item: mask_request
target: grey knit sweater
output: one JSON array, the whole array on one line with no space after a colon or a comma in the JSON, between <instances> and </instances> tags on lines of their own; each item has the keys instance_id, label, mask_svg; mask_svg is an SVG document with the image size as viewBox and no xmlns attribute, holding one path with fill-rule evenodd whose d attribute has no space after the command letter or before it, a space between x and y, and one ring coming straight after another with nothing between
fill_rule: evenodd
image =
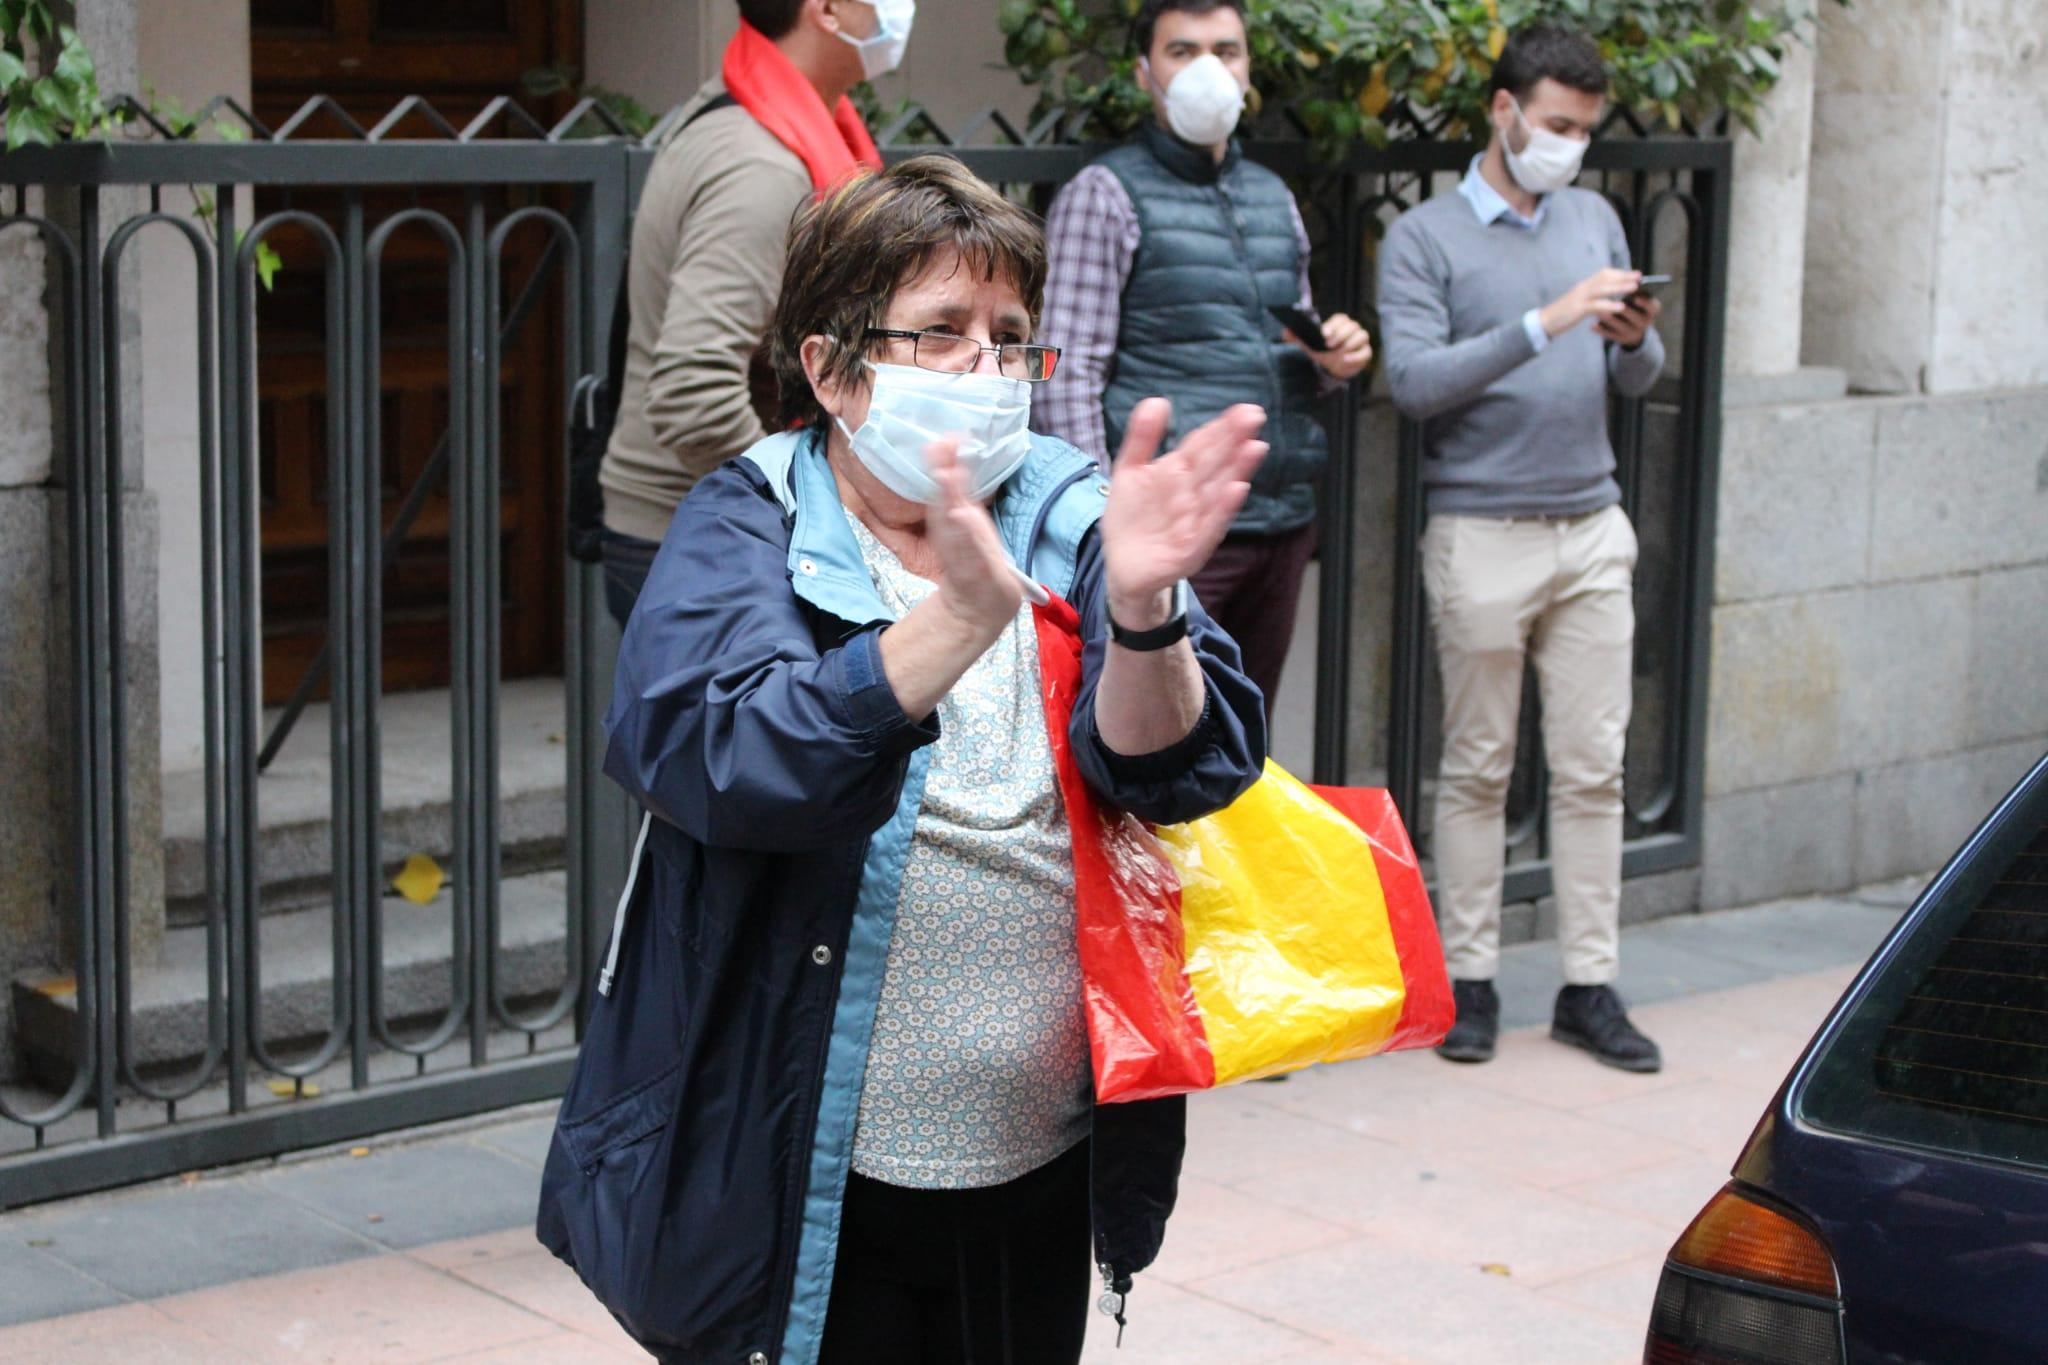
<instances>
[{"instance_id":1,"label":"grey knit sweater","mask_svg":"<svg viewBox=\"0 0 2048 1365\"><path fill-rule=\"evenodd\" d=\"M1547 304L1604 266L1629 267L1629 253L1620 222L1603 196L1573 187L1548 196L1541 220L1533 230L1502 219L1483 225L1466 196L1453 192L1435 195L1397 220L1379 250L1379 308L1384 360L1394 402L1407 415L1423 421L1427 456L1424 475L1430 512L1490 516L1570 516L1600 509L1619 499L1607 426L1609 388L1634 397L1647 392L1664 366L1664 348L1654 329L1634 352L1604 341L1588 321L1549 341L1539 355L1521 321L1528 310Z\"/></svg>"}]
</instances>

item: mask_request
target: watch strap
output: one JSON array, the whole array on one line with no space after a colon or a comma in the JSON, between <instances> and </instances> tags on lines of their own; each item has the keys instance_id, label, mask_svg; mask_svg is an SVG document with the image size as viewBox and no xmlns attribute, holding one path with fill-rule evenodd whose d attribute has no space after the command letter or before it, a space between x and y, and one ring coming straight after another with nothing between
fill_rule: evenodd
<instances>
[{"instance_id":1,"label":"watch strap","mask_svg":"<svg viewBox=\"0 0 2048 1365\"><path fill-rule=\"evenodd\" d=\"M1168 621L1155 628L1140 631L1124 628L1106 610L1112 641L1123 648L1136 652L1153 652L1165 649L1186 638L1188 634L1188 588L1184 580L1175 585L1173 599L1173 614Z\"/></svg>"}]
</instances>

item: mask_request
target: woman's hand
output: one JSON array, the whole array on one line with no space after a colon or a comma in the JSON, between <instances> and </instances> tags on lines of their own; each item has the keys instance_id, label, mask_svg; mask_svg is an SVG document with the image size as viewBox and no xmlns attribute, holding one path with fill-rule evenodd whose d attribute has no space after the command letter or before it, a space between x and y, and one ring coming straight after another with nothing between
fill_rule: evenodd
<instances>
[{"instance_id":1,"label":"woman's hand","mask_svg":"<svg viewBox=\"0 0 2048 1365\"><path fill-rule=\"evenodd\" d=\"M1127 630L1146 630L1165 623L1172 611L1170 589L1205 564L1247 496L1250 477L1269 447L1257 438L1266 416L1256 405L1237 405L1187 435L1173 451L1155 457L1171 417L1171 406L1164 398L1149 398L1134 408L1113 471L1101 525L1107 598L1112 617Z\"/></svg>"},{"instance_id":2,"label":"woman's hand","mask_svg":"<svg viewBox=\"0 0 2048 1365\"><path fill-rule=\"evenodd\" d=\"M941 501L927 514L926 535L939 564L940 577L936 595L970 629L987 632L991 641L1016 617L1023 600L1022 585L1013 571L990 512L966 497L966 477L957 465L957 441L949 437L933 442L925 451L929 467L941 491Z\"/></svg>"}]
</instances>

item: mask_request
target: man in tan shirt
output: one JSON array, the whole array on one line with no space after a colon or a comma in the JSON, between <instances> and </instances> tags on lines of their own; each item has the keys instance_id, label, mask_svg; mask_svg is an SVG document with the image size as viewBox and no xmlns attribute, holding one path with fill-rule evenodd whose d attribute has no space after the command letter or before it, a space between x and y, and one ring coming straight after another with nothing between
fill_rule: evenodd
<instances>
[{"instance_id":1,"label":"man in tan shirt","mask_svg":"<svg viewBox=\"0 0 2048 1365\"><path fill-rule=\"evenodd\" d=\"M821 165L818 131L853 117L844 97L854 84L895 64L909 31L901 0L738 0L745 30L727 53L725 69L693 95L654 161L634 219L626 292L630 316L618 413L599 473L604 496L602 548L608 608L624 624L675 509L698 479L767 435L762 413L773 413L772 393L757 408L750 372L780 288L791 220L818 187L859 162L863 133L848 133L846 149L829 145ZM730 89L736 71L753 78L749 89Z\"/></svg>"}]
</instances>

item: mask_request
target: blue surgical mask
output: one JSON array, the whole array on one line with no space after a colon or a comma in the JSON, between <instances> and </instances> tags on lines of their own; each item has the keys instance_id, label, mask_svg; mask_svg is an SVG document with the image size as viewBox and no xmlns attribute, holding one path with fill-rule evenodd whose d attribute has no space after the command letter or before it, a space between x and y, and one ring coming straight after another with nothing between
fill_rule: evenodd
<instances>
[{"instance_id":1,"label":"blue surgical mask","mask_svg":"<svg viewBox=\"0 0 2048 1365\"><path fill-rule=\"evenodd\" d=\"M870 363L873 378L867 415L857 432L835 417L858 459L885 486L901 497L929 505L939 502L939 488L930 473L924 450L933 442L949 436L959 439L958 462L967 477L967 498L978 503L993 495L1030 455L1030 385L1025 381L982 372L944 373L913 366Z\"/></svg>"},{"instance_id":2,"label":"blue surgical mask","mask_svg":"<svg viewBox=\"0 0 2048 1365\"><path fill-rule=\"evenodd\" d=\"M858 49L865 76L871 80L895 70L903 61L915 16L916 0L860 0L876 9L878 23L877 32L866 38L856 38L840 30L838 36Z\"/></svg>"}]
</instances>

